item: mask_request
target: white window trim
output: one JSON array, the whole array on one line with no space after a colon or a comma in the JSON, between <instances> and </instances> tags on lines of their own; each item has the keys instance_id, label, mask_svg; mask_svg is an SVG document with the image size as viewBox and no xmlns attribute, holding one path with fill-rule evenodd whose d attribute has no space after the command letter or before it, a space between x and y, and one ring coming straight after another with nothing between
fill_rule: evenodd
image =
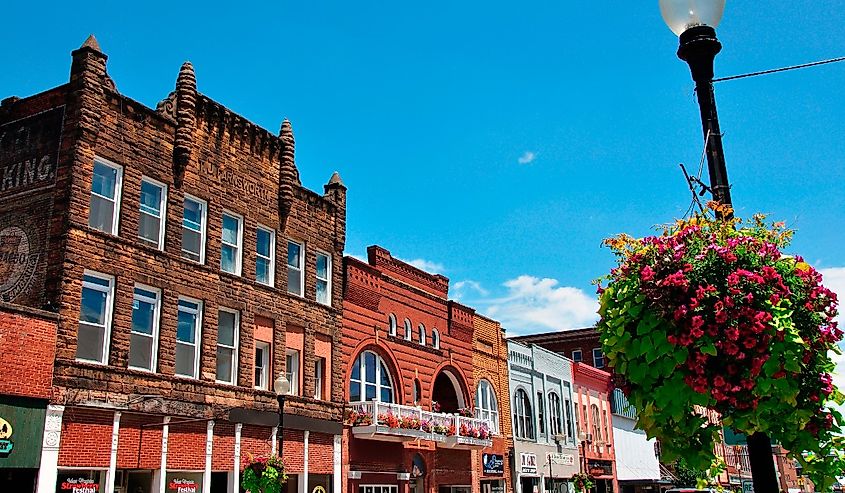
<instances>
[{"instance_id":1,"label":"white window trim","mask_svg":"<svg viewBox=\"0 0 845 493\"><path fill-rule=\"evenodd\" d=\"M394 484L360 484L358 488L359 488L357 493L361 493L361 491L366 492L366 488L372 488L374 493L375 493L375 488L380 488L379 493L385 493L384 489L387 489L387 493L398 493L398 486Z\"/></svg>"},{"instance_id":2,"label":"white window trim","mask_svg":"<svg viewBox=\"0 0 845 493\"><path fill-rule=\"evenodd\" d=\"M90 288L107 294L105 309L104 324L105 322L103 344L104 344L102 361L100 361L76 358L77 361L82 361L95 364L106 365L108 361L113 320L113 311L115 288L115 280L114 276L86 269L84 270L82 286ZM87 284L84 280L84 276L95 277L110 283L106 290L104 286L93 284ZM87 322L78 321L78 324L94 325ZM82 309L81 302L80 302L80 317Z\"/></svg>"},{"instance_id":3,"label":"white window trim","mask_svg":"<svg viewBox=\"0 0 845 493\"><path fill-rule=\"evenodd\" d=\"M435 349L440 349L440 338L439 331L435 328L433 328L431 333L432 347Z\"/></svg>"},{"instance_id":4,"label":"white window trim","mask_svg":"<svg viewBox=\"0 0 845 493\"><path fill-rule=\"evenodd\" d=\"M221 218L221 271L231 274L239 276L242 274L243 240L244 219L242 215L224 209ZM234 245L225 242L223 238L223 218L225 215L238 220L237 243L238 244ZM222 269L222 249L224 245L227 246L236 248L237 252L235 258L235 271L233 272L226 271Z\"/></svg>"},{"instance_id":5,"label":"white window trim","mask_svg":"<svg viewBox=\"0 0 845 493\"><path fill-rule=\"evenodd\" d=\"M253 382L254 388L264 390L269 390L270 360L271 344L267 342L255 340L255 349L257 350L259 346L264 348L262 366L262 374L260 382ZM255 360L256 355L254 350L253 373L257 362Z\"/></svg>"},{"instance_id":6,"label":"white window trim","mask_svg":"<svg viewBox=\"0 0 845 493\"><path fill-rule=\"evenodd\" d=\"M318 400L324 400L323 390L323 386L325 374L326 358L320 357L316 357L315 360L314 373L315 385L314 398Z\"/></svg>"},{"instance_id":7,"label":"white window trim","mask_svg":"<svg viewBox=\"0 0 845 493\"><path fill-rule=\"evenodd\" d=\"M162 192L159 207L160 207L159 226L159 235L157 247L160 250L164 250L165 238L165 228L167 213L166 215L168 196L168 187L166 184L147 176L142 176L142 185L144 181L146 181L161 188ZM149 242L149 240L140 236L140 219L138 235L142 241ZM139 201L139 214L149 214L143 211Z\"/></svg>"},{"instance_id":8,"label":"white window trim","mask_svg":"<svg viewBox=\"0 0 845 493\"><path fill-rule=\"evenodd\" d=\"M556 392L552 391L547 394L548 403L550 436L554 437L555 436L565 436L565 425L561 408L561 400L560 395Z\"/></svg>"},{"instance_id":9,"label":"white window trim","mask_svg":"<svg viewBox=\"0 0 845 493\"><path fill-rule=\"evenodd\" d=\"M275 263L276 241L276 230L258 223L256 230L256 282L263 285L274 287L275 283ZM269 252L270 257L265 257L258 252L258 243L257 239L259 230L269 233L270 237ZM258 280L257 261L259 259L264 259L269 260L268 283L265 283Z\"/></svg>"},{"instance_id":10,"label":"white window trim","mask_svg":"<svg viewBox=\"0 0 845 493\"><path fill-rule=\"evenodd\" d=\"M106 231L105 233L117 236L119 233L119 221L122 192L123 170L123 166L120 165L101 157L97 156L94 161L106 166L114 169L117 171L115 179L115 196L113 199L97 194L93 190L93 166L92 169L92 183L90 191L90 194L95 195L114 202L114 208L113 221L111 231ZM91 212L89 207L89 218Z\"/></svg>"},{"instance_id":11,"label":"white window trim","mask_svg":"<svg viewBox=\"0 0 845 493\"><path fill-rule=\"evenodd\" d=\"M288 250L291 243L298 245L300 248L300 253L299 264L296 268L292 266L285 260L288 271L291 269L299 269L300 287L300 291L298 292L291 291L290 285L287 286L288 293L293 294L297 296L304 297L305 293L305 267L304 269L306 254L304 242L300 242L292 239L288 239Z\"/></svg>"},{"instance_id":12,"label":"white window trim","mask_svg":"<svg viewBox=\"0 0 845 493\"><path fill-rule=\"evenodd\" d=\"M603 369L606 365L605 357L603 352L601 348L593 348L592 350L593 366L598 369ZM597 350L601 355L602 362L602 366L598 366L597 363L598 357L597 359L596 354Z\"/></svg>"},{"instance_id":13,"label":"white window trim","mask_svg":"<svg viewBox=\"0 0 845 493\"><path fill-rule=\"evenodd\" d=\"M419 344L425 346L427 342L427 337L426 330L424 324L420 323L418 326L418 330Z\"/></svg>"},{"instance_id":14,"label":"white window trim","mask_svg":"<svg viewBox=\"0 0 845 493\"><path fill-rule=\"evenodd\" d=\"M395 315L392 313L390 313L388 319L388 334L395 337L397 334L397 321Z\"/></svg>"},{"instance_id":15,"label":"white window trim","mask_svg":"<svg viewBox=\"0 0 845 493\"><path fill-rule=\"evenodd\" d=\"M286 374L290 373L291 376L289 380L290 388L288 395L299 395L299 379L300 381L301 354L298 349L288 348L285 353L286 357L285 361L286 365L285 370ZM294 363L294 371L290 371L290 368L287 367L287 356L293 356L292 360Z\"/></svg>"},{"instance_id":16,"label":"white window trim","mask_svg":"<svg viewBox=\"0 0 845 493\"><path fill-rule=\"evenodd\" d=\"M412 341L413 337L413 333L412 324L410 320L406 318L404 321L404 326L405 332L404 336L405 340L410 341Z\"/></svg>"},{"instance_id":17,"label":"white window trim","mask_svg":"<svg viewBox=\"0 0 845 493\"><path fill-rule=\"evenodd\" d=\"M329 306L332 306L332 255L323 251L317 250L315 259L320 256L326 257L327 261L327 279L321 279L317 273L316 262L315 265L315 277L317 281L325 281L327 285L326 294L327 292L327 299L325 303L316 299L316 289L315 292L315 300L322 304Z\"/></svg>"},{"instance_id":18,"label":"white window trim","mask_svg":"<svg viewBox=\"0 0 845 493\"><path fill-rule=\"evenodd\" d=\"M202 205L201 221L200 226L200 241L199 264L205 264L207 219L207 203L206 201L186 193L183 200L182 228L185 228L184 223L184 200L190 200L198 203ZM194 259L187 259L183 254L181 258L185 258L190 261L194 262ZM183 248L182 250L180 245L181 252L186 252Z\"/></svg>"},{"instance_id":19,"label":"white window trim","mask_svg":"<svg viewBox=\"0 0 845 493\"><path fill-rule=\"evenodd\" d=\"M577 349L579 350L573 350L572 353L572 361L578 362L582 362L583 360L583 353L581 349ZM580 356L579 357L578 359L574 358L576 353Z\"/></svg>"},{"instance_id":20,"label":"white window trim","mask_svg":"<svg viewBox=\"0 0 845 493\"><path fill-rule=\"evenodd\" d=\"M194 375L187 375L176 373L174 370L174 375L182 378L199 379L199 370L200 351L201 347L200 344L202 333L202 323L203 301L187 297L181 296L177 299L179 300L197 304L196 314L197 316L196 320L197 328L196 326L194 346L195 347L194 358L194 366L193 371ZM179 311L187 311L189 314L193 310L186 310L179 306L177 300L177 316ZM176 340L176 344L189 345L186 343L178 340L178 337Z\"/></svg>"},{"instance_id":21,"label":"white window trim","mask_svg":"<svg viewBox=\"0 0 845 493\"><path fill-rule=\"evenodd\" d=\"M357 382L360 386L361 398L366 401L366 385L375 385L376 389L376 393L375 402L381 402L381 392L385 387L381 382L381 378L382 364L387 370L387 364L379 354L371 350L364 350L359 353L353 364L359 364L359 378L355 381L350 375L349 383ZM366 373L365 356L368 352L372 354L376 357L375 372L375 384L366 382ZM388 369L388 374L389 388L391 396L391 403L396 403L396 394L397 390L391 374Z\"/></svg>"},{"instance_id":22,"label":"white window trim","mask_svg":"<svg viewBox=\"0 0 845 493\"><path fill-rule=\"evenodd\" d=\"M499 418L498 400L492 384L489 380L483 378L479 382L476 394L476 418L489 420L492 423L491 432L498 436L500 427ZM484 407L482 394L487 394L487 401L490 407Z\"/></svg>"},{"instance_id":23,"label":"white window trim","mask_svg":"<svg viewBox=\"0 0 845 493\"><path fill-rule=\"evenodd\" d=\"M156 293L156 298L154 299L153 328L153 332L152 336L153 340L151 360L151 367L150 369L128 365L128 368L135 370L144 371L156 374L159 341L160 325L160 318L162 298L161 290L152 286L136 283L133 288L133 310L134 310L134 302L136 297L134 289L137 288ZM130 327L130 334L136 333ZM147 338L147 334L137 334ZM131 352L131 339L130 341L130 354Z\"/></svg>"},{"instance_id":24,"label":"white window trim","mask_svg":"<svg viewBox=\"0 0 845 493\"><path fill-rule=\"evenodd\" d=\"M230 381L216 379L216 360L215 363L215 382L232 385L237 385L239 344L240 322L240 311L220 306L218 308L218 312L224 312L234 314L234 323L233 346L222 345L219 341L219 313L218 316L218 338L216 346L220 346L231 349L233 350L232 373Z\"/></svg>"}]
</instances>

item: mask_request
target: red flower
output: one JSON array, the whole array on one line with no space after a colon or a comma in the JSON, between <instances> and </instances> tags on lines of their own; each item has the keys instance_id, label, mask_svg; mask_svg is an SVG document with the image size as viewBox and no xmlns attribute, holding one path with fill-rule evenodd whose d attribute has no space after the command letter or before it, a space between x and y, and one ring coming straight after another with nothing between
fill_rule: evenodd
<instances>
[{"instance_id":1,"label":"red flower","mask_svg":"<svg viewBox=\"0 0 845 493\"><path fill-rule=\"evenodd\" d=\"M649 281L653 279L654 277L654 272L649 266L645 266L641 269L640 274L640 276L643 281Z\"/></svg>"}]
</instances>

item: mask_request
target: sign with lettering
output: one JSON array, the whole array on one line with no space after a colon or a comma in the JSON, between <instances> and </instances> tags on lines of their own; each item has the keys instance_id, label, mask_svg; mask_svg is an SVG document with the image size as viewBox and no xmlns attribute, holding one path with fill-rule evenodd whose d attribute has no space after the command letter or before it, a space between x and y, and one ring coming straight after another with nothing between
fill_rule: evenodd
<instances>
[{"instance_id":1,"label":"sign with lettering","mask_svg":"<svg viewBox=\"0 0 845 493\"><path fill-rule=\"evenodd\" d=\"M268 204L272 204L274 200L277 200L273 192L262 184L255 181L244 176L242 172L210 162L206 162L203 168L207 174L213 177L239 195L246 195L254 197L261 202Z\"/></svg>"},{"instance_id":2,"label":"sign with lettering","mask_svg":"<svg viewBox=\"0 0 845 493\"><path fill-rule=\"evenodd\" d=\"M528 453L520 453L520 464L521 472L524 473L533 474L537 472L536 459L536 454Z\"/></svg>"},{"instance_id":3,"label":"sign with lettering","mask_svg":"<svg viewBox=\"0 0 845 493\"><path fill-rule=\"evenodd\" d=\"M488 454L486 453L482 455L483 474L504 474L504 457L500 454Z\"/></svg>"},{"instance_id":4,"label":"sign with lettering","mask_svg":"<svg viewBox=\"0 0 845 493\"><path fill-rule=\"evenodd\" d=\"M749 480L745 479L747 480L742 480L742 492L745 493L754 493L754 491L753 480Z\"/></svg>"},{"instance_id":5,"label":"sign with lettering","mask_svg":"<svg viewBox=\"0 0 845 493\"><path fill-rule=\"evenodd\" d=\"M551 453L550 456L550 462L553 464L566 465L570 465L570 466L575 464L575 458L573 454Z\"/></svg>"},{"instance_id":6,"label":"sign with lettering","mask_svg":"<svg viewBox=\"0 0 845 493\"><path fill-rule=\"evenodd\" d=\"M55 180L64 114L64 105L21 119L0 125L0 198L16 194L21 192L54 184Z\"/></svg>"},{"instance_id":7,"label":"sign with lettering","mask_svg":"<svg viewBox=\"0 0 845 493\"><path fill-rule=\"evenodd\" d=\"M8 456L12 451L14 444L11 439L13 432L12 426L9 422L2 418L0 418L0 457Z\"/></svg>"},{"instance_id":8,"label":"sign with lettering","mask_svg":"<svg viewBox=\"0 0 845 493\"><path fill-rule=\"evenodd\" d=\"M184 478L174 478L169 481L168 486L168 491L179 493L199 493L200 490L196 481L192 479Z\"/></svg>"},{"instance_id":9,"label":"sign with lettering","mask_svg":"<svg viewBox=\"0 0 845 493\"><path fill-rule=\"evenodd\" d=\"M100 489L100 485L98 480L81 477L76 478L68 477L63 480L59 486L60 492L75 493L99 493Z\"/></svg>"}]
</instances>

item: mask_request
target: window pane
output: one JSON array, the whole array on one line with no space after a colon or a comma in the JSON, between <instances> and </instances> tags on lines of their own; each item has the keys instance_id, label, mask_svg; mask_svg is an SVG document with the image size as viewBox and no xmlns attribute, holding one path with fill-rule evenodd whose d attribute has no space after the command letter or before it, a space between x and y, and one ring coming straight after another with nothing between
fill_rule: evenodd
<instances>
[{"instance_id":1,"label":"window pane","mask_svg":"<svg viewBox=\"0 0 845 493\"><path fill-rule=\"evenodd\" d=\"M98 324L105 324L105 318L107 293L84 287L82 293L80 321Z\"/></svg>"},{"instance_id":2,"label":"window pane","mask_svg":"<svg viewBox=\"0 0 845 493\"><path fill-rule=\"evenodd\" d=\"M382 388L381 391L380 401L388 403L392 402L392 392L390 388Z\"/></svg>"},{"instance_id":3,"label":"window pane","mask_svg":"<svg viewBox=\"0 0 845 493\"><path fill-rule=\"evenodd\" d=\"M176 343L175 360L175 373L181 375L195 377L194 369L195 347L193 346Z\"/></svg>"},{"instance_id":4,"label":"window pane","mask_svg":"<svg viewBox=\"0 0 845 493\"><path fill-rule=\"evenodd\" d=\"M257 229L256 248L257 253L265 257L270 257L271 237L271 232L261 229Z\"/></svg>"},{"instance_id":5,"label":"window pane","mask_svg":"<svg viewBox=\"0 0 845 493\"><path fill-rule=\"evenodd\" d=\"M234 350L229 348L218 346L217 349L216 378L221 381L232 383L232 373Z\"/></svg>"},{"instance_id":6,"label":"window pane","mask_svg":"<svg viewBox=\"0 0 845 493\"><path fill-rule=\"evenodd\" d=\"M270 264L269 260L264 258L258 257L256 260L256 281L265 284L270 284Z\"/></svg>"},{"instance_id":7,"label":"window pane","mask_svg":"<svg viewBox=\"0 0 845 493\"><path fill-rule=\"evenodd\" d=\"M182 237L182 248L184 257L197 261L200 259L201 237L200 233L187 229L183 228Z\"/></svg>"},{"instance_id":8,"label":"window pane","mask_svg":"<svg viewBox=\"0 0 845 493\"><path fill-rule=\"evenodd\" d=\"M390 380L388 371L384 363L380 361L380 382L382 386L390 387Z\"/></svg>"},{"instance_id":9,"label":"window pane","mask_svg":"<svg viewBox=\"0 0 845 493\"><path fill-rule=\"evenodd\" d=\"M156 306L152 303L134 298L133 302L132 325L132 331L150 335L153 334L155 307ZM136 295L139 290L136 289Z\"/></svg>"},{"instance_id":10,"label":"window pane","mask_svg":"<svg viewBox=\"0 0 845 493\"><path fill-rule=\"evenodd\" d=\"M224 214L222 222L223 229L222 230L222 238L224 242L234 245L238 245L238 241L239 219Z\"/></svg>"},{"instance_id":11,"label":"window pane","mask_svg":"<svg viewBox=\"0 0 845 493\"><path fill-rule=\"evenodd\" d=\"M288 290L290 293L301 294L302 292L302 285L301 280L300 271L294 270L289 269L288 274Z\"/></svg>"},{"instance_id":12,"label":"window pane","mask_svg":"<svg viewBox=\"0 0 845 493\"><path fill-rule=\"evenodd\" d=\"M361 358L363 357L363 353L361 356L359 356L352 368L351 377L351 379L358 380L360 380L360 366Z\"/></svg>"},{"instance_id":13,"label":"window pane","mask_svg":"<svg viewBox=\"0 0 845 493\"><path fill-rule=\"evenodd\" d=\"M93 326L86 324L79 324L78 334L77 349L76 357L80 359L95 361L99 362L103 360L103 355L105 332L105 328Z\"/></svg>"},{"instance_id":14,"label":"window pane","mask_svg":"<svg viewBox=\"0 0 845 493\"><path fill-rule=\"evenodd\" d=\"M154 216L160 217L162 196L163 191L161 187L152 183L142 180L141 187L140 206L140 210Z\"/></svg>"},{"instance_id":15,"label":"window pane","mask_svg":"<svg viewBox=\"0 0 845 493\"><path fill-rule=\"evenodd\" d=\"M318 254L317 257L316 274L318 278L324 279L328 279L328 257L324 255Z\"/></svg>"},{"instance_id":16,"label":"window pane","mask_svg":"<svg viewBox=\"0 0 845 493\"><path fill-rule=\"evenodd\" d=\"M300 258L301 256L301 247L298 243L288 242L288 265L295 268L300 268L301 264Z\"/></svg>"},{"instance_id":17,"label":"window pane","mask_svg":"<svg viewBox=\"0 0 845 493\"><path fill-rule=\"evenodd\" d=\"M376 371L375 367L376 361L375 354L370 352L365 353L364 367L365 381L369 383L376 383Z\"/></svg>"},{"instance_id":18,"label":"window pane","mask_svg":"<svg viewBox=\"0 0 845 493\"><path fill-rule=\"evenodd\" d=\"M151 364L152 360L153 344L153 339L154 338L133 333L130 337L130 352L129 365L133 367L152 370Z\"/></svg>"},{"instance_id":19,"label":"window pane","mask_svg":"<svg viewBox=\"0 0 845 493\"><path fill-rule=\"evenodd\" d=\"M234 346L235 336L234 338L235 330L235 319L236 315L233 313L225 311L220 311L218 315L218 344L221 344L229 346Z\"/></svg>"},{"instance_id":20,"label":"window pane","mask_svg":"<svg viewBox=\"0 0 845 493\"><path fill-rule=\"evenodd\" d=\"M100 195L113 199L115 196L115 191L117 180L117 169L95 161L94 166L94 171L92 183L92 191Z\"/></svg>"},{"instance_id":21,"label":"window pane","mask_svg":"<svg viewBox=\"0 0 845 493\"><path fill-rule=\"evenodd\" d=\"M317 280L316 285L316 300L321 303L325 304L329 304L328 293L328 285L327 281Z\"/></svg>"},{"instance_id":22,"label":"window pane","mask_svg":"<svg viewBox=\"0 0 845 493\"><path fill-rule=\"evenodd\" d=\"M90 197L89 226L98 230L109 233L113 232L114 216L114 202L94 195Z\"/></svg>"},{"instance_id":23,"label":"window pane","mask_svg":"<svg viewBox=\"0 0 845 493\"><path fill-rule=\"evenodd\" d=\"M352 382L350 385L350 402L356 402L361 400L360 383Z\"/></svg>"},{"instance_id":24,"label":"window pane","mask_svg":"<svg viewBox=\"0 0 845 493\"><path fill-rule=\"evenodd\" d=\"M185 312L186 311L179 311L178 315L177 334L177 340L193 344L195 341L195 334L197 315Z\"/></svg>"},{"instance_id":25,"label":"window pane","mask_svg":"<svg viewBox=\"0 0 845 493\"><path fill-rule=\"evenodd\" d=\"M373 385L366 385L365 388L365 394L366 392L365 400L369 401L375 399L377 394L376 393L376 387Z\"/></svg>"},{"instance_id":26,"label":"window pane","mask_svg":"<svg viewBox=\"0 0 845 493\"><path fill-rule=\"evenodd\" d=\"M139 218L139 236L144 239L154 243L158 245L159 241L161 220L160 218L151 216L142 212Z\"/></svg>"},{"instance_id":27,"label":"window pane","mask_svg":"<svg viewBox=\"0 0 845 493\"><path fill-rule=\"evenodd\" d=\"M235 255L236 256L235 250L232 246L223 245L221 251L221 270L231 273L236 273Z\"/></svg>"},{"instance_id":28,"label":"window pane","mask_svg":"<svg viewBox=\"0 0 845 493\"><path fill-rule=\"evenodd\" d=\"M203 209L203 204L187 198L184 201L183 226L189 229L199 232L201 228Z\"/></svg>"}]
</instances>

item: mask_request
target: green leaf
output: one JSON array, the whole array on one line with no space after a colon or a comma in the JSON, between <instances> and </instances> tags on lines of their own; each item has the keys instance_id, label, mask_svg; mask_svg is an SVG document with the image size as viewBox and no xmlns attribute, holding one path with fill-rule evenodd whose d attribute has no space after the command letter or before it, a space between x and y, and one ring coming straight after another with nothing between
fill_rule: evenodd
<instances>
[{"instance_id":1,"label":"green leaf","mask_svg":"<svg viewBox=\"0 0 845 493\"><path fill-rule=\"evenodd\" d=\"M717 349L713 343L711 342L701 347L700 350L702 353L707 354L712 356L716 356L717 354Z\"/></svg>"}]
</instances>

